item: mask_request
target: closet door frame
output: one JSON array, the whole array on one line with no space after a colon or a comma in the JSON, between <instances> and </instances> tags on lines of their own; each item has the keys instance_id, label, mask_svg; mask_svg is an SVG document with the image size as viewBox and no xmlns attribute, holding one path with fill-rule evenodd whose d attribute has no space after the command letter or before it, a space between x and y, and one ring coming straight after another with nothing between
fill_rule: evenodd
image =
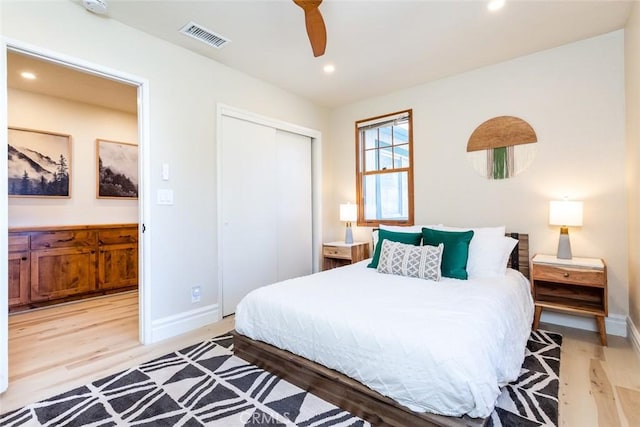
<instances>
[{"instance_id":1,"label":"closet door frame","mask_svg":"<svg viewBox=\"0 0 640 427\"><path fill-rule=\"evenodd\" d=\"M219 312L223 314L223 273L222 250L223 241L222 234L224 229L223 220L222 197L223 192L222 165L222 117L226 116L274 128L280 130L305 136L311 138L312 193L312 268L314 273L320 271L320 251L322 244L322 207L321 198L322 190L321 186L322 180L322 136L320 131L261 115L224 104L218 102L217 107L216 144L217 180L217 244L218 286L218 302L220 306Z\"/></svg>"}]
</instances>

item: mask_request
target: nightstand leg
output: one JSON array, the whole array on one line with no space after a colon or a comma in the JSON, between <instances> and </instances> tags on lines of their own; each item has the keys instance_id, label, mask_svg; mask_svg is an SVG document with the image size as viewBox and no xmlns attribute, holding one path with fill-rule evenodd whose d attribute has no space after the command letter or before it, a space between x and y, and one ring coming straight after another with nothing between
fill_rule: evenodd
<instances>
[{"instance_id":1,"label":"nightstand leg","mask_svg":"<svg viewBox=\"0 0 640 427\"><path fill-rule=\"evenodd\" d=\"M533 328L532 328L534 331L538 329L541 315L543 307L539 306L535 306Z\"/></svg>"},{"instance_id":2,"label":"nightstand leg","mask_svg":"<svg viewBox=\"0 0 640 427\"><path fill-rule=\"evenodd\" d=\"M597 325L600 337L601 345L603 346L607 346L607 336L606 331L605 320L604 316L596 316Z\"/></svg>"}]
</instances>

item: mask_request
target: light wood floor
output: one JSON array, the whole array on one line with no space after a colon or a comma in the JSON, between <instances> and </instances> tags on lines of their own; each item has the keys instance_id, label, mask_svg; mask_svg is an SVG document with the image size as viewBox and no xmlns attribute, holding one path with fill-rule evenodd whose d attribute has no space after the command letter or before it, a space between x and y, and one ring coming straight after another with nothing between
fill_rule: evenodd
<instances>
[{"instance_id":1,"label":"light wood floor","mask_svg":"<svg viewBox=\"0 0 640 427\"><path fill-rule=\"evenodd\" d=\"M233 316L212 325L153 345L143 346L138 343L137 296L135 292L112 296L29 312L11 315L9 319L9 390L0 396L0 412L5 412L68 390L167 353L233 329ZM543 324L542 328L562 333L564 337L561 362L560 409L560 425L571 427L611 426L632 427L640 426L640 358L626 339L609 335L609 348L600 347L597 333Z\"/></svg>"}]
</instances>

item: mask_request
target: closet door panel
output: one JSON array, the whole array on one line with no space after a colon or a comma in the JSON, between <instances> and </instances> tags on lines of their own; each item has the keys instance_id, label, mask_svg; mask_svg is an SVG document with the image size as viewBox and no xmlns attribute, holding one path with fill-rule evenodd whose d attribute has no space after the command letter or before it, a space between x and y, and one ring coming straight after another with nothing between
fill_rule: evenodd
<instances>
[{"instance_id":1,"label":"closet door panel","mask_svg":"<svg viewBox=\"0 0 640 427\"><path fill-rule=\"evenodd\" d=\"M273 194L273 190L277 185L276 163L277 159L275 129L231 117L223 116L221 133L222 137L222 251L223 315L234 314L237 305L242 298L253 289L275 282L277 278L277 201Z\"/></svg>"},{"instance_id":2,"label":"closet door panel","mask_svg":"<svg viewBox=\"0 0 640 427\"><path fill-rule=\"evenodd\" d=\"M277 155L277 196L278 264L278 281L282 280L312 274L312 202L311 139L301 135L278 130L276 135Z\"/></svg>"}]
</instances>

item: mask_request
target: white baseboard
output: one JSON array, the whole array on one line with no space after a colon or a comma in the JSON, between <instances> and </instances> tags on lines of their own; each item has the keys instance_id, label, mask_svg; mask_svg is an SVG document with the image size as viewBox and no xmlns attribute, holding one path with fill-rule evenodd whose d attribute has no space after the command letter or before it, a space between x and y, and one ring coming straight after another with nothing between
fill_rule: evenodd
<instances>
[{"instance_id":1,"label":"white baseboard","mask_svg":"<svg viewBox=\"0 0 640 427\"><path fill-rule=\"evenodd\" d=\"M631 317L627 317L627 321L629 332L630 342L631 340L632 345L639 356L640 354L640 333L638 329L631 319Z\"/></svg>"},{"instance_id":2,"label":"white baseboard","mask_svg":"<svg viewBox=\"0 0 640 427\"><path fill-rule=\"evenodd\" d=\"M221 313L218 305L214 304L208 306L202 307L186 312L156 320L152 322L152 327L151 342L153 343L182 334L218 321L221 319Z\"/></svg>"},{"instance_id":3,"label":"white baseboard","mask_svg":"<svg viewBox=\"0 0 640 427\"><path fill-rule=\"evenodd\" d=\"M548 311L543 311L541 318L541 322L564 326L591 331L597 331L597 325L594 317L570 315L558 312ZM613 314L605 318L605 323L607 334L625 337L628 337L627 324L627 317L625 316Z\"/></svg>"}]
</instances>

